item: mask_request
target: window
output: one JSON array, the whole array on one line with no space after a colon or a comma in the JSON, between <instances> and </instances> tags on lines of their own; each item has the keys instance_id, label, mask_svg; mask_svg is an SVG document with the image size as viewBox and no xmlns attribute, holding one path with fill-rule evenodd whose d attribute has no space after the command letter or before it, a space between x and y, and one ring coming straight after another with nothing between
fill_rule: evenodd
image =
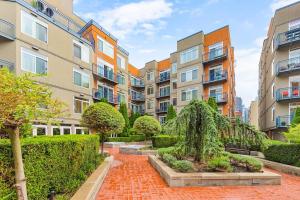
<instances>
[{"instance_id":1,"label":"window","mask_svg":"<svg viewBox=\"0 0 300 200\"><path fill-rule=\"evenodd\" d=\"M52 127L52 134L53 136L57 135L61 135L61 132L59 127L55 126L56 127Z\"/></svg>"},{"instance_id":2,"label":"window","mask_svg":"<svg viewBox=\"0 0 300 200\"><path fill-rule=\"evenodd\" d=\"M177 72L177 63L172 63L172 67L171 68L172 74L178 73Z\"/></svg>"},{"instance_id":3,"label":"window","mask_svg":"<svg viewBox=\"0 0 300 200\"><path fill-rule=\"evenodd\" d=\"M164 71L159 73L159 80L162 81L169 80L170 78L170 71L168 70Z\"/></svg>"},{"instance_id":4,"label":"window","mask_svg":"<svg viewBox=\"0 0 300 200\"><path fill-rule=\"evenodd\" d=\"M198 90L196 89L190 89L186 90L182 90L181 95L181 100L184 101L188 101L193 100L198 98L198 93L197 95Z\"/></svg>"},{"instance_id":5,"label":"window","mask_svg":"<svg viewBox=\"0 0 300 200\"><path fill-rule=\"evenodd\" d=\"M147 88L147 95L152 95L154 92L154 88L151 86Z\"/></svg>"},{"instance_id":6,"label":"window","mask_svg":"<svg viewBox=\"0 0 300 200\"><path fill-rule=\"evenodd\" d=\"M118 55L117 58L117 66L120 68L125 69L125 59L121 56Z\"/></svg>"},{"instance_id":7,"label":"window","mask_svg":"<svg viewBox=\"0 0 300 200\"><path fill-rule=\"evenodd\" d=\"M107 62L103 60L98 58L97 63L98 63L97 67L98 67L97 69L97 73L101 76L106 78L110 80L114 80L114 66Z\"/></svg>"},{"instance_id":8,"label":"window","mask_svg":"<svg viewBox=\"0 0 300 200\"><path fill-rule=\"evenodd\" d=\"M274 58L273 58L271 66L271 71L272 77L274 74L275 69L274 62Z\"/></svg>"},{"instance_id":9,"label":"window","mask_svg":"<svg viewBox=\"0 0 300 200\"><path fill-rule=\"evenodd\" d=\"M223 42L219 42L209 46L209 60L222 56L224 52L223 51Z\"/></svg>"},{"instance_id":10,"label":"window","mask_svg":"<svg viewBox=\"0 0 300 200\"><path fill-rule=\"evenodd\" d=\"M198 46L196 46L191 48L190 48L180 53L180 63L182 64L193 61L194 60L198 59L199 55L198 48Z\"/></svg>"},{"instance_id":11,"label":"window","mask_svg":"<svg viewBox=\"0 0 300 200\"><path fill-rule=\"evenodd\" d=\"M78 58L87 63L89 63L90 56L89 47L88 47L82 43L77 41L73 40L73 50L74 56Z\"/></svg>"},{"instance_id":12,"label":"window","mask_svg":"<svg viewBox=\"0 0 300 200\"><path fill-rule=\"evenodd\" d=\"M124 85L125 85L125 79L124 75L120 74L117 75L117 80L119 84Z\"/></svg>"},{"instance_id":13,"label":"window","mask_svg":"<svg viewBox=\"0 0 300 200\"><path fill-rule=\"evenodd\" d=\"M131 85L136 86L144 86L144 84L142 80L133 76L131 76Z\"/></svg>"},{"instance_id":14,"label":"window","mask_svg":"<svg viewBox=\"0 0 300 200\"><path fill-rule=\"evenodd\" d=\"M45 57L34 52L32 52L23 48L21 48L21 69L25 71L30 72L37 74L47 74L47 72L48 58Z\"/></svg>"},{"instance_id":15,"label":"window","mask_svg":"<svg viewBox=\"0 0 300 200\"><path fill-rule=\"evenodd\" d=\"M172 82L173 90L177 89L177 80L173 80Z\"/></svg>"},{"instance_id":16,"label":"window","mask_svg":"<svg viewBox=\"0 0 300 200\"><path fill-rule=\"evenodd\" d=\"M177 98L173 98L172 103L172 105L176 106L177 104Z\"/></svg>"},{"instance_id":17,"label":"window","mask_svg":"<svg viewBox=\"0 0 300 200\"><path fill-rule=\"evenodd\" d=\"M161 97L165 96L169 96L170 94L170 86L165 86L167 87L163 87L159 88L160 95Z\"/></svg>"},{"instance_id":18,"label":"window","mask_svg":"<svg viewBox=\"0 0 300 200\"><path fill-rule=\"evenodd\" d=\"M272 98L276 97L275 96L275 84L273 82L272 87Z\"/></svg>"},{"instance_id":19,"label":"window","mask_svg":"<svg viewBox=\"0 0 300 200\"><path fill-rule=\"evenodd\" d=\"M223 100L224 100L223 92L223 88L222 86L219 86L215 87L210 87L209 90L209 97L215 98L216 101L219 102Z\"/></svg>"},{"instance_id":20,"label":"window","mask_svg":"<svg viewBox=\"0 0 300 200\"><path fill-rule=\"evenodd\" d=\"M154 79L154 72L147 72L147 80L149 81L153 81Z\"/></svg>"},{"instance_id":21,"label":"window","mask_svg":"<svg viewBox=\"0 0 300 200\"><path fill-rule=\"evenodd\" d=\"M113 45L112 45L103 39L98 36L98 50L111 57L112 58L114 58L114 49Z\"/></svg>"},{"instance_id":22,"label":"window","mask_svg":"<svg viewBox=\"0 0 300 200\"><path fill-rule=\"evenodd\" d=\"M47 126L45 125L33 125L33 129L32 130L33 136L36 136L47 135Z\"/></svg>"},{"instance_id":23,"label":"window","mask_svg":"<svg viewBox=\"0 0 300 200\"><path fill-rule=\"evenodd\" d=\"M170 102L168 101L164 101L166 102L161 102L159 103L159 107L160 111L166 112L167 111L170 104Z\"/></svg>"},{"instance_id":24,"label":"window","mask_svg":"<svg viewBox=\"0 0 300 200\"><path fill-rule=\"evenodd\" d=\"M126 103L126 99L125 94L121 93L118 93L117 97L118 95L118 104L122 103Z\"/></svg>"},{"instance_id":25,"label":"window","mask_svg":"<svg viewBox=\"0 0 300 200\"><path fill-rule=\"evenodd\" d=\"M90 82L90 76L87 74L78 70L73 69L73 77L74 75L73 80L75 85L87 88L89 88Z\"/></svg>"},{"instance_id":26,"label":"window","mask_svg":"<svg viewBox=\"0 0 300 200\"><path fill-rule=\"evenodd\" d=\"M75 134L81 135L85 134L89 134L89 130L87 128L77 127L75 129Z\"/></svg>"},{"instance_id":27,"label":"window","mask_svg":"<svg viewBox=\"0 0 300 200\"><path fill-rule=\"evenodd\" d=\"M187 82L195 80L199 79L198 78L198 69L196 68L185 72L183 72L181 74L181 82Z\"/></svg>"},{"instance_id":28,"label":"window","mask_svg":"<svg viewBox=\"0 0 300 200\"><path fill-rule=\"evenodd\" d=\"M213 67L209 69L209 72L208 77L205 77L206 79L208 78L209 81L212 81L221 80L224 76L222 71L222 67L224 66L220 65L219 66Z\"/></svg>"},{"instance_id":29,"label":"window","mask_svg":"<svg viewBox=\"0 0 300 200\"><path fill-rule=\"evenodd\" d=\"M47 42L48 38L48 28L47 24L39 20L33 16L24 11L21 11L21 29L22 33L26 34L30 36L43 42Z\"/></svg>"},{"instance_id":30,"label":"window","mask_svg":"<svg viewBox=\"0 0 300 200\"><path fill-rule=\"evenodd\" d=\"M289 30L291 30L295 29L300 28L300 19L299 19L289 22Z\"/></svg>"},{"instance_id":31,"label":"window","mask_svg":"<svg viewBox=\"0 0 300 200\"><path fill-rule=\"evenodd\" d=\"M153 109L154 107L154 101L152 100L148 100L147 103L147 109Z\"/></svg>"},{"instance_id":32,"label":"window","mask_svg":"<svg viewBox=\"0 0 300 200\"><path fill-rule=\"evenodd\" d=\"M62 127L63 133L65 135L70 135L71 133L71 127Z\"/></svg>"},{"instance_id":33,"label":"window","mask_svg":"<svg viewBox=\"0 0 300 200\"><path fill-rule=\"evenodd\" d=\"M164 124L166 121L166 116L159 116L159 120L160 124Z\"/></svg>"},{"instance_id":34,"label":"window","mask_svg":"<svg viewBox=\"0 0 300 200\"><path fill-rule=\"evenodd\" d=\"M74 100L74 112L77 113L83 113L83 112L89 105L89 100L79 98L75 97Z\"/></svg>"},{"instance_id":35,"label":"window","mask_svg":"<svg viewBox=\"0 0 300 200\"><path fill-rule=\"evenodd\" d=\"M272 111L271 116L272 114L272 120L274 123L275 119L275 108L273 106L271 113Z\"/></svg>"},{"instance_id":36,"label":"window","mask_svg":"<svg viewBox=\"0 0 300 200\"><path fill-rule=\"evenodd\" d=\"M100 100L101 99L103 98L107 100L108 102L113 103L114 103L114 89L110 87L106 86L98 85L98 91L95 92L95 97Z\"/></svg>"}]
</instances>

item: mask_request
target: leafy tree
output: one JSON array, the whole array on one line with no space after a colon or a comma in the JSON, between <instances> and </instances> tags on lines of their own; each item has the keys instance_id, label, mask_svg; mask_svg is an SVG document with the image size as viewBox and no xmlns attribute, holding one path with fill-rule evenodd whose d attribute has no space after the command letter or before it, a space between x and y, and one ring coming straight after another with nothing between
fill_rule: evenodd
<instances>
[{"instance_id":1,"label":"leafy tree","mask_svg":"<svg viewBox=\"0 0 300 200\"><path fill-rule=\"evenodd\" d=\"M101 152L103 156L104 140L105 135L108 135L114 133L120 134L123 130L125 125L125 121L121 113L114 108L114 107L109 104L103 102L99 102L91 105L87 108L86 109L82 115L82 125L96 131L97 133L101 135Z\"/></svg>"},{"instance_id":2,"label":"leafy tree","mask_svg":"<svg viewBox=\"0 0 300 200\"><path fill-rule=\"evenodd\" d=\"M102 98L98 101L101 102L108 103L108 100L106 98Z\"/></svg>"},{"instance_id":3,"label":"leafy tree","mask_svg":"<svg viewBox=\"0 0 300 200\"><path fill-rule=\"evenodd\" d=\"M174 105L169 105L167 112L166 121L168 121L172 119L176 118L176 112L173 106Z\"/></svg>"},{"instance_id":4,"label":"leafy tree","mask_svg":"<svg viewBox=\"0 0 300 200\"><path fill-rule=\"evenodd\" d=\"M148 139L152 136L160 133L162 129L160 124L157 119L156 119L152 116L141 116L143 117L139 117L134 123L133 129L139 134L145 134L147 140Z\"/></svg>"},{"instance_id":5,"label":"leafy tree","mask_svg":"<svg viewBox=\"0 0 300 200\"><path fill-rule=\"evenodd\" d=\"M284 135L289 142L296 143L300 143L300 124L297 125L293 127L290 127L288 131L284 133Z\"/></svg>"},{"instance_id":6,"label":"leafy tree","mask_svg":"<svg viewBox=\"0 0 300 200\"><path fill-rule=\"evenodd\" d=\"M138 112L134 112L132 111L130 116L129 119L130 127L133 127L135 120L139 118L140 116L141 118L141 114Z\"/></svg>"},{"instance_id":7,"label":"leafy tree","mask_svg":"<svg viewBox=\"0 0 300 200\"><path fill-rule=\"evenodd\" d=\"M209 97L208 101L208 105L209 105L214 109L212 110L218 111L218 108L215 98L211 97Z\"/></svg>"},{"instance_id":8,"label":"leafy tree","mask_svg":"<svg viewBox=\"0 0 300 200\"><path fill-rule=\"evenodd\" d=\"M292 121L291 124L292 127L296 127L299 123L300 125L300 107L297 107Z\"/></svg>"},{"instance_id":9,"label":"leafy tree","mask_svg":"<svg viewBox=\"0 0 300 200\"><path fill-rule=\"evenodd\" d=\"M123 134L126 135L128 135L130 127L129 119L128 114L128 110L126 105L127 104L122 102L120 105L119 110L120 113L122 114L125 121L125 126L123 130Z\"/></svg>"},{"instance_id":10,"label":"leafy tree","mask_svg":"<svg viewBox=\"0 0 300 200\"><path fill-rule=\"evenodd\" d=\"M18 197L22 199L27 200L26 178L25 178L20 139L20 129L25 125L33 121L38 121L46 123L55 123L57 118L62 116L62 111L65 105L58 100L52 99L52 92L46 87L44 85L38 84L34 81L35 76L31 74L24 74L20 76L16 76L15 74L9 72L8 68L4 68L0 70L0 129L4 129L9 135L12 147L15 171L15 181L16 181Z\"/></svg>"}]
</instances>

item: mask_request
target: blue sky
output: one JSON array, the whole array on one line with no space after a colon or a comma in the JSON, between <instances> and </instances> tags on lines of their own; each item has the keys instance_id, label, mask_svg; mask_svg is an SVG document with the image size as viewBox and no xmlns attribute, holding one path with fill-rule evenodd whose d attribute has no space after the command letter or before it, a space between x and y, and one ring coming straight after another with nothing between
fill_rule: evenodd
<instances>
[{"instance_id":1,"label":"blue sky","mask_svg":"<svg viewBox=\"0 0 300 200\"><path fill-rule=\"evenodd\" d=\"M191 34L202 30L206 33L226 25L230 25L232 44L235 48L236 72L236 86L237 96L241 96L246 106L249 106L250 102L256 98L258 85L258 65L262 42L266 35L269 22L276 9L286 5L298 1L296 0L74 0L74 11L80 16L86 20L93 19L105 28L119 39L119 44L130 53L129 59L132 64L139 68L143 67L145 63L151 60L160 60L168 57L170 53L176 51L176 41Z\"/></svg>"}]
</instances>

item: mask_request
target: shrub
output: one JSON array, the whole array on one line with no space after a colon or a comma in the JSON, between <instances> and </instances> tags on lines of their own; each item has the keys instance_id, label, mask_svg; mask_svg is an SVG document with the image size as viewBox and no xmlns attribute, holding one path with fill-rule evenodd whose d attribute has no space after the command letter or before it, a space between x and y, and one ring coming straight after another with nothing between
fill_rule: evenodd
<instances>
[{"instance_id":1,"label":"shrub","mask_svg":"<svg viewBox=\"0 0 300 200\"><path fill-rule=\"evenodd\" d=\"M236 154L229 154L229 159L230 157L231 162L233 165L245 167L248 171L253 172L257 172L261 171L261 170L263 166L262 162L254 158L248 156L244 156Z\"/></svg>"},{"instance_id":2,"label":"shrub","mask_svg":"<svg viewBox=\"0 0 300 200\"><path fill-rule=\"evenodd\" d=\"M262 151L264 151L269 148L269 147L273 145L285 144L287 143L277 140L265 139L263 142L263 146Z\"/></svg>"},{"instance_id":3,"label":"shrub","mask_svg":"<svg viewBox=\"0 0 300 200\"><path fill-rule=\"evenodd\" d=\"M166 121L168 121L172 119L176 118L176 114L177 116L176 111L173 106L174 105L169 105L167 112Z\"/></svg>"},{"instance_id":4,"label":"shrub","mask_svg":"<svg viewBox=\"0 0 300 200\"><path fill-rule=\"evenodd\" d=\"M50 189L54 189L59 194L65 194L69 195L73 194L76 190L85 180L90 173L98 166L100 161L98 136L94 135L71 135L67 136L39 137L35 138L26 138L21 141L23 151L22 151L26 177L27 179L28 199L37 200L47 199ZM4 197L11 194L7 199L16 199L13 187L14 181L14 170L12 156L11 146L8 140L0 140L0 197Z\"/></svg>"},{"instance_id":5,"label":"shrub","mask_svg":"<svg viewBox=\"0 0 300 200\"><path fill-rule=\"evenodd\" d=\"M122 115L125 121L125 125L122 133L125 137L126 136L129 134L130 124L128 114L128 110L126 105L127 104L122 102L122 103L120 104L119 111Z\"/></svg>"},{"instance_id":6,"label":"shrub","mask_svg":"<svg viewBox=\"0 0 300 200\"><path fill-rule=\"evenodd\" d=\"M300 144L276 144L268 147L264 152L265 158L272 161L279 162L284 164L293 165L297 165L300 159Z\"/></svg>"},{"instance_id":7,"label":"shrub","mask_svg":"<svg viewBox=\"0 0 300 200\"><path fill-rule=\"evenodd\" d=\"M219 156L221 157L216 157L210 160L209 160L207 164L209 169L214 171L218 171L220 170L228 172L232 172L233 170L232 166L231 165L230 160L228 156Z\"/></svg>"},{"instance_id":8,"label":"shrub","mask_svg":"<svg viewBox=\"0 0 300 200\"><path fill-rule=\"evenodd\" d=\"M168 135L157 135L152 137L152 143L153 147L160 148L167 147L175 145L178 141L178 136Z\"/></svg>"},{"instance_id":9,"label":"shrub","mask_svg":"<svg viewBox=\"0 0 300 200\"><path fill-rule=\"evenodd\" d=\"M148 138L156 134L159 134L161 131L161 126L160 124L154 117L150 116L141 116L143 117L139 117L134 123L134 125L133 127L139 135L140 134L145 134L146 136L146 138Z\"/></svg>"},{"instance_id":10,"label":"shrub","mask_svg":"<svg viewBox=\"0 0 300 200\"><path fill-rule=\"evenodd\" d=\"M144 141L145 139L145 135L131 135L127 137L113 137L107 138L107 141L110 142L135 142Z\"/></svg>"},{"instance_id":11,"label":"shrub","mask_svg":"<svg viewBox=\"0 0 300 200\"><path fill-rule=\"evenodd\" d=\"M169 154L173 155L175 150L175 147L170 147L166 148L162 148L158 149L158 155L162 158L164 154Z\"/></svg>"},{"instance_id":12,"label":"shrub","mask_svg":"<svg viewBox=\"0 0 300 200\"><path fill-rule=\"evenodd\" d=\"M294 127L290 127L287 133L286 131L284 134L287 140L292 143L300 143L300 124L295 125Z\"/></svg>"},{"instance_id":13,"label":"shrub","mask_svg":"<svg viewBox=\"0 0 300 200\"><path fill-rule=\"evenodd\" d=\"M132 111L129 118L130 127L133 127L135 120L139 118L141 115L139 112L134 112Z\"/></svg>"},{"instance_id":14,"label":"shrub","mask_svg":"<svg viewBox=\"0 0 300 200\"><path fill-rule=\"evenodd\" d=\"M182 172L188 172L193 170L193 166L192 162L185 160L178 160L173 163L173 167L174 169L179 171Z\"/></svg>"},{"instance_id":15,"label":"shrub","mask_svg":"<svg viewBox=\"0 0 300 200\"><path fill-rule=\"evenodd\" d=\"M163 153L162 159L165 163L171 167L173 167L175 162L178 160L173 156L171 154L165 153L164 155Z\"/></svg>"},{"instance_id":16,"label":"shrub","mask_svg":"<svg viewBox=\"0 0 300 200\"><path fill-rule=\"evenodd\" d=\"M297 126L300 122L300 107L297 107L292 121L291 123L291 127L293 127Z\"/></svg>"}]
</instances>

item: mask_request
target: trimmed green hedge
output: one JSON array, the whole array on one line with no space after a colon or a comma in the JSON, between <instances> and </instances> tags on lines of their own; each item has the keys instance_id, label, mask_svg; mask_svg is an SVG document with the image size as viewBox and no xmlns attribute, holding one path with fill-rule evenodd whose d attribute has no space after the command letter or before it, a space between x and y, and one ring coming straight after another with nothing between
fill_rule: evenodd
<instances>
[{"instance_id":1,"label":"trimmed green hedge","mask_svg":"<svg viewBox=\"0 0 300 200\"><path fill-rule=\"evenodd\" d=\"M40 200L47 199L50 190L54 189L57 194L69 196L73 194L78 188L94 170L100 163L102 159L99 153L99 140L97 135L69 135L67 136L56 136L50 137L44 136L33 138L22 139L22 149L25 172L27 180L28 198L32 200ZM12 186L14 185L14 171L12 154L9 140L0 140L0 197L8 197L5 199L16 199L15 192Z\"/></svg>"},{"instance_id":2,"label":"trimmed green hedge","mask_svg":"<svg viewBox=\"0 0 300 200\"><path fill-rule=\"evenodd\" d=\"M145 135L131 135L128 137L113 137L113 138L111 137L107 138L107 141L110 142L134 142L145 141Z\"/></svg>"},{"instance_id":3,"label":"trimmed green hedge","mask_svg":"<svg viewBox=\"0 0 300 200\"><path fill-rule=\"evenodd\" d=\"M269 160L282 163L285 164L291 165L298 166L300 167L300 144L273 144L275 145L270 145L264 152L264 154L267 160Z\"/></svg>"},{"instance_id":4,"label":"trimmed green hedge","mask_svg":"<svg viewBox=\"0 0 300 200\"><path fill-rule=\"evenodd\" d=\"M178 136L168 135L157 135L152 137L152 143L153 147L158 148L169 147L175 145L178 141Z\"/></svg>"}]
</instances>

